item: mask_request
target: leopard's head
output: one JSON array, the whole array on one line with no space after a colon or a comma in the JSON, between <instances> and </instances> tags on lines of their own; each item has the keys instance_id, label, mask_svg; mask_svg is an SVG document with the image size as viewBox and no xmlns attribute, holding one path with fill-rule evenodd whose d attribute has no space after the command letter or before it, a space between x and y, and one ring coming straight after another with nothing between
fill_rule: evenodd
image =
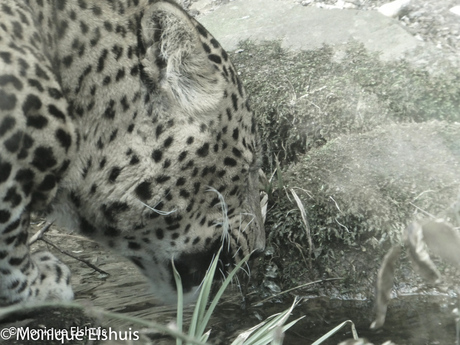
<instances>
[{"instance_id":1,"label":"leopard's head","mask_svg":"<svg viewBox=\"0 0 460 345\"><path fill-rule=\"evenodd\" d=\"M145 154L137 166L138 171L127 179L134 185L129 196L133 220L140 224L122 251L151 279L155 294L165 301L175 301L175 283L172 271L172 261L181 276L184 292L192 298L201 282L211 261L222 245L223 249L220 259L223 272L227 271L247 254L264 248L265 238L259 196L260 147L258 139L256 121L237 73L227 54L210 34L198 23L173 4L158 1L142 14L138 41L140 53L140 77L143 88L139 113L145 120L137 125L137 132L146 134L147 140L143 143ZM135 221L136 214L142 216Z\"/></svg>"}]
</instances>

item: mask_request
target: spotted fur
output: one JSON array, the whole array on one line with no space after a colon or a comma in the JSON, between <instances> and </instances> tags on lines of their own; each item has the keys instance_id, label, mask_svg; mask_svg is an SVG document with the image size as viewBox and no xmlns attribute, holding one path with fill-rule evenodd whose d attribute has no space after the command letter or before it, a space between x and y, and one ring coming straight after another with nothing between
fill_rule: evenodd
<instances>
[{"instance_id":1,"label":"spotted fur","mask_svg":"<svg viewBox=\"0 0 460 345\"><path fill-rule=\"evenodd\" d=\"M185 290L191 293L199 283L213 254L225 242L224 262L233 264L246 254L265 245L258 195L258 144L256 123L243 87L227 54L207 31L175 4L163 1L133 0L0 0L0 305L55 299L72 299L69 269L49 252L31 254L27 242L30 211L45 211L50 218L93 239L130 259L150 280L156 294L164 300L169 300L174 287L171 269L171 258L181 274Z\"/></svg>"}]
</instances>

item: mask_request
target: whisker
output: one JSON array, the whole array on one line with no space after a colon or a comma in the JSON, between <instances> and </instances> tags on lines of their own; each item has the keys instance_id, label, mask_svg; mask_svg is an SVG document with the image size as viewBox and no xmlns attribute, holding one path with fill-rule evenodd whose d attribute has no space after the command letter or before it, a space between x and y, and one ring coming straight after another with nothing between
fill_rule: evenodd
<instances>
[{"instance_id":1,"label":"whisker","mask_svg":"<svg viewBox=\"0 0 460 345\"><path fill-rule=\"evenodd\" d=\"M140 201L144 206L157 213L164 216L169 215L178 211L175 208L171 211L164 211L155 209L155 207L162 201L160 201L153 206L153 207L148 205L141 201Z\"/></svg>"},{"instance_id":2,"label":"whisker","mask_svg":"<svg viewBox=\"0 0 460 345\"><path fill-rule=\"evenodd\" d=\"M226 275L225 274L222 270L223 269L219 268L219 271L221 274L224 281L226 279Z\"/></svg>"},{"instance_id":3,"label":"whisker","mask_svg":"<svg viewBox=\"0 0 460 345\"><path fill-rule=\"evenodd\" d=\"M232 257L233 259L237 256L238 252L243 248L239 247L238 248Z\"/></svg>"},{"instance_id":4,"label":"whisker","mask_svg":"<svg viewBox=\"0 0 460 345\"><path fill-rule=\"evenodd\" d=\"M251 269L247 261L245 264L246 268L247 266L248 275L249 279L251 276Z\"/></svg>"},{"instance_id":5,"label":"whisker","mask_svg":"<svg viewBox=\"0 0 460 345\"><path fill-rule=\"evenodd\" d=\"M251 276L250 275L249 271L248 271L242 267L240 267L241 270L245 273L246 273L247 276Z\"/></svg>"},{"instance_id":6,"label":"whisker","mask_svg":"<svg viewBox=\"0 0 460 345\"><path fill-rule=\"evenodd\" d=\"M227 249L230 253L230 237L228 213L228 206L225 201L223 195L218 191L214 188L210 187L206 190L209 192L215 192L219 199L219 203L215 206L220 206L222 211L222 220L223 221L215 223L222 225L222 230L221 241L223 244L226 240L228 248Z\"/></svg>"},{"instance_id":7,"label":"whisker","mask_svg":"<svg viewBox=\"0 0 460 345\"><path fill-rule=\"evenodd\" d=\"M251 220L247 223L245 227L242 231L243 232L247 231L246 230L255 219L255 215L251 213L240 213L240 225L241 223L241 215L251 216Z\"/></svg>"}]
</instances>

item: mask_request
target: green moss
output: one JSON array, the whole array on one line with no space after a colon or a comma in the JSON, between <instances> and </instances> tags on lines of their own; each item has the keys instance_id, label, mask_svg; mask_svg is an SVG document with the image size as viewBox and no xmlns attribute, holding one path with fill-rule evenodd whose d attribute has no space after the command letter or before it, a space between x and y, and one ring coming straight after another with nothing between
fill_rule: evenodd
<instances>
[{"instance_id":1,"label":"green moss","mask_svg":"<svg viewBox=\"0 0 460 345\"><path fill-rule=\"evenodd\" d=\"M245 41L241 46L242 51L231 56L252 99L252 104L258 117L267 154L267 163L274 167L274 155L278 156L282 164L296 160L298 156L340 135L352 133L363 133L379 125L392 122L419 122L436 119L452 122L460 120L460 72L456 70L447 70L445 74L434 76L425 71L413 68L406 61L388 62L379 61L378 55L366 51L363 46L355 42L349 42L345 51L337 52L327 46L313 51L291 52L283 50L277 42L256 45Z\"/></svg>"},{"instance_id":2,"label":"green moss","mask_svg":"<svg viewBox=\"0 0 460 345\"><path fill-rule=\"evenodd\" d=\"M401 232L416 214L426 217L426 213L437 215L455 201L460 187L458 176L458 167L460 163L460 125L441 122L431 122L420 124L395 124L380 127L368 133L344 136L333 140L322 147L305 156L303 160L283 175L289 185L299 187L310 192L302 195L317 244L336 239L351 245L358 239L362 241L374 235L378 240L388 238L395 241Z\"/></svg>"},{"instance_id":3,"label":"green moss","mask_svg":"<svg viewBox=\"0 0 460 345\"><path fill-rule=\"evenodd\" d=\"M324 275L344 277L359 286L368 279L369 272L376 272L379 264L378 253L387 245L400 239L402 229L415 217L426 217L426 212L436 215L456 200L459 188L458 169L460 162L460 129L456 121L460 121L460 72L444 66L444 72L435 75L414 67L404 61L382 62L376 54L367 52L360 43L350 42L341 52L326 46L315 51L290 52L283 50L276 41L260 45L244 42L239 53L233 54L232 59L245 85L260 124L260 130L265 151L264 169L269 177L276 170L269 192L269 209L266 224L268 246L275 248L275 253L265 260L276 262L281 272L281 284L284 288ZM314 246L312 270L306 270L309 260L309 243L299 210L288 188L295 188L306 210Z\"/></svg>"}]
</instances>

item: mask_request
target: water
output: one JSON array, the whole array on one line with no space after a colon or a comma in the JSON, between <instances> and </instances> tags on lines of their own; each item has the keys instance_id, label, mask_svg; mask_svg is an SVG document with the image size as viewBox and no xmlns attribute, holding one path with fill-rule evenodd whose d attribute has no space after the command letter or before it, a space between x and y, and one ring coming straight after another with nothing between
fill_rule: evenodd
<instances>
[{"instance_id":1,"label":"water","mask_svg":"<svg viewBox=\"0 0 460 345\"><path fill-rule=\"evenodd\" d=\"M345 320L352 320L355 324L359 336L367 338L376 345L391 340L399 345L415 345L456 344L456 331L455 318L451 311L460 305L456 294L437 294L429 295L415 294L395 298L390 302L385 325L380 331L370 331L369 326L373 320L373 303L368 300L345 300L344 296L336 295L332 298L322 297L304 298L294 311L291 320L305 315L286 335L284 344L293 345L303 345L311 343ZM144 276L128 261L110 253L91 242L72 241L67 247L61 242L60 246L81 256L110 274L107 278L82 263L64 256L63 258L70 267L73 273L72 280L77 302L83 302L87 305L99 307L122 314L141 318L145 320L167 324L175 320L175 306L161 306L148 291L149 286ZM283 311L291 305L293 297L286 297L276 303L266 302L261 305L257 303L260 299L256 295L248 296L246 307L242 309L242 297L238 290L229 290L223 297L211 321L212 337L217 343L228 344L242 331L248 329L274 313ZM336 344L352 337L348 326L323 344ZM132 325L124 320L116 318L103 321L106 326L126 329ZM187 308L184 319L190 319L193 310Z\"/></svg>"},{"instance_id":2,"label":"water","mask_svg":"<svg viewBox=\"0 0 460 345\"><path fill-rule=\"evenodd\" d=\"M455 320L452 310L456 305L457 300L442 296L406 296L393 300L390 304L385 325L381 330L375 331L370 330L369 327L373 319L373 304L368 301L346 301L323 298L309 299L296 309L293 316L305 315L306 317L298 323L286 337L285 343L294 345L299 344L309 344L345 320L352 320L360 337L364 337L376 345L391 340L397 344L431 345L440 344L455 344L456 333ZM346 326L337 334L323 344L337 344L341 341L352 337L350 326Z\"/></svg>"},{"instance_id":3,"label":"water","mask_svg":"<svg viewBox=\"0 0 460 345\"><path fill-rule=\"evenodd\" d=\"M395 298L390 302L384 327L376 332L369 329L374 317L373 302L366 300L343 300L339 298L316 297L303 299L294 311L291 320L305 315L286 335L284 344L293 345L301 345L310 344L336 326L347 320L353 320L359 336L366 338L376 345L390 340L399 345L434 345L455 344L456 338L455 317L451 311L460 304L455 295L451 297L446 294L430 295L408 295ZM175 306L161 306L148 291L149 286L144 277L130 263L118 260L111 268L111 264L103 267L113 273L109 278L99 279L99 274L89 270L80 276L82 283L76 287L77 301L90 300L92 305L99 306L111 311L165 324L175 321ZM250 328L269 316L289 308L294 298L287 297L279 303L268 302L258 305L258 298L251 295L246 306L242 307L242 295L237 289L230 289L223 297L211 321L212 334L218 343L228 344L242 331ZM336 344L352 337L350 327L345 327L324 344ZM107 325L122 329L128 327L126 321L118 319L107 320ZM185 320L190 319L193 311L190 307L185 314Z\"/></svg>"},{"instance_id":4,"label":"water","mask_svg":"<svg viewBox=\"0 0 460 345\"><path fill-rule=\"evenodd\" d=\"M304 345L312 343L333 328L346 320L352 320L360 337L366 338L374 344L378 345L390 340L399 345L433 345L456 344L456 332L455 317L451 312L458 304L457 298L446 296L432 296L415 295L399 297L392 300L389 307L385 324L382 329L375 331L368 329L374 317L372 302L365 300L344 300L321 297L304 299L294 310L291 320L302 316L306 316L287 332L284 343L290 345ZM250 305L242 309L242 298L238 291L230 290L223 297L211 321L212 339L220 344L228 344L242 331L250 328L269 316L288 309L293 300L287 297L284 303L266 303L256 306ZM92 303L99 304L110 301L108 309L129 315L166 324L176 319L174 307L156 305L154 299L147 294L138 293L146 287L143 283L136 286L123 286L117 291L115 300L113 294L103 289ZM346 326L323 344L336 345L342 341L352 338L350 326ZM128 328L128 324L122 320L109 320L108 324L112 327ZM187 309L185 319L190 319L193 310ZM106 295L104 299L99 296Z\"/></svg>"}]
</instances>

